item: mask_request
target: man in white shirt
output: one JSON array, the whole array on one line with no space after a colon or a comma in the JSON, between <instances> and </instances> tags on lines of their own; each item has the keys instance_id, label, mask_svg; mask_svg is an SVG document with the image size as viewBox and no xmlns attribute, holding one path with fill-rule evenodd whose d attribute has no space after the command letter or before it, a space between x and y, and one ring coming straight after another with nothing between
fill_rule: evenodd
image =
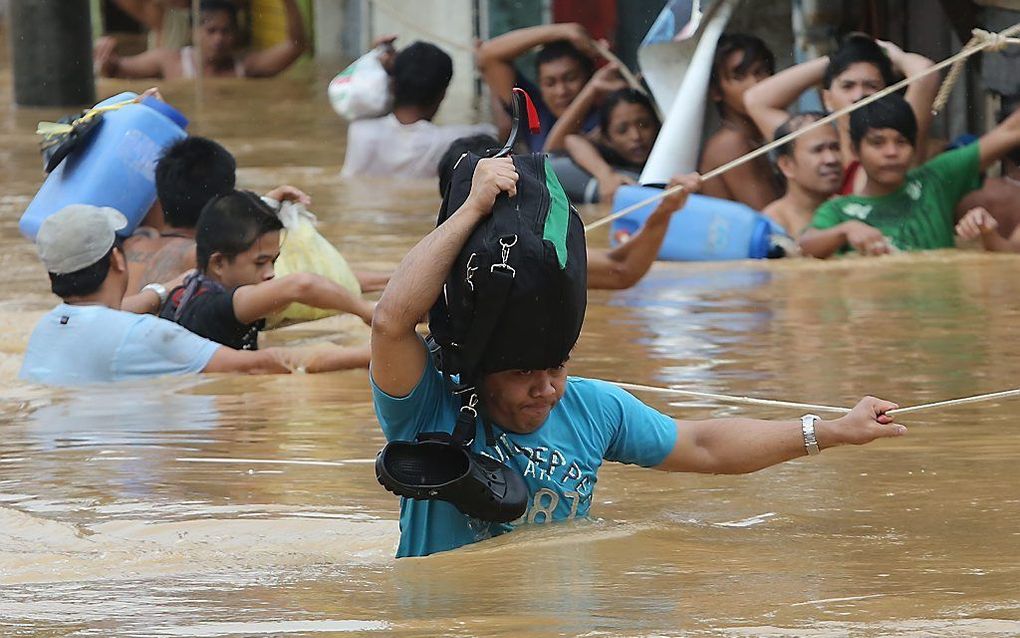
<instances>
[{"instance_id":1,"label":"man in white shirt","mask_svg":"<svg viewBox=\"0 0 1020 638\"><path fill-rule=\"evenodd\" d=\"M415 178L433 178L437 176L439 160L453 141L461 137L479 134L497 135L496 128L492 124L439 126L432 122L444 98L453 73L451 57L432 43L415 42L401 50L395 58L392 69L393 111L384 117L353 121L348 128L346 155L341 175L345 177L368 176Z\"/></svg>"},{"instance_id":2,"label":"man in white shirt","mask_svg":"<svg viewBox=\"0 0 1020 638\"><path fill-rule=\"evenodd\" d=\"M79 385L155 376L210 372L286 373L300 364L287 360L295 349L268 348L256 351L238 351L197 336L177 324L151 315L122 310L128 279L126 260L116 233L127 225L127 219L116 209L73 204L45 219L36 237L37 251L50 276L52 290L63 302L41 318L30 338L19 377L23 380L54 385ZM150 312L166 301L166 289L158 284L150 284L138 296L146 296ZM333 360L340 352L316 352L309 371L338 369Z\"/></svg>"}]
</instances>

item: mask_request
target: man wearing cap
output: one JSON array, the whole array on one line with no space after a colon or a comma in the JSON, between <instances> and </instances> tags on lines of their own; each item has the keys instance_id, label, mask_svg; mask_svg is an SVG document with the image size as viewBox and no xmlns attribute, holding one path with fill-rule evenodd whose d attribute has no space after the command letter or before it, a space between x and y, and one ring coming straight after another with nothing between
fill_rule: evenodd
<instances>
[{"instance_id":1,"label":"man wearing cap","mask_svg":"<svg viewBox=\"0 0 1020 638\"><path fill-rule=\"evenodd\" d=\"M477 413L485 412L496 427L491 446L476 415L470 450L507 466L503 471L519 472L527 488L527 506L519 519L510 523L477 520L459 511L454 500L401 500L399 556L418 556L449 550L510 531L517 525L587 517L599 470L605 459L668 471L710 473L746 473L842 444L859 444L906 433L887 413L895 404L865 396L848 415L829 421L810 414L799 420L781 422L728 418L705 421L680 421L661 413L621 389L603 381L567 376L567 360L551 368L538 370L494 370L480 378ZM496 197L505 192L511 199L517 195L519 174L510 158L478 160L466 201L404 256L379 302L373 319L371 377L376 414L388 440L413 441L419 434L453 431L461 403L448 389L417 330L417 323L443 292L448 273L475 227L491 214ZM528 338L530 326L516 326L517 338ZM485 480L470 487L487 489ZM499 473L487 474L496 481Z\"/></svg>"},{"instance_id":2,"label":"man wearing cap","mask_svg":"<svg viewBox=\"0 0 1020 638\"><path fill-rule=\"evenodd\" d=\"M128 278L125 256L116 233L127 226L127 219L115 209L73 204L48 217L40 227L36 239L38 253L49 274L52 290L63 301L39 321L30 339L19 376L24 380L57 385L77 385L174 374L209 372L285 373L298 366L287 358L295 349L268 348L256 351L237 351L198 336L178 325L145 313L155 312L166 297L165 287L151 283L140 294L124 299ZM317 351L310 365L316 372L333 369L331 352Z\"/></svg>"}]
</instances>

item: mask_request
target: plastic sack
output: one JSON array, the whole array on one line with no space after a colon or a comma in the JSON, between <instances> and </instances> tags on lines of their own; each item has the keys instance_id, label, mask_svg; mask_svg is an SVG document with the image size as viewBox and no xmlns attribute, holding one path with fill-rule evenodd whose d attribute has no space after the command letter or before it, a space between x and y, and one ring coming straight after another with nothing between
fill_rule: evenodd
<instances>
[{"instance_id":1,"label":"plastic sack","mask_svg":"<svg viewBox=\"0 0 1020 638\"><path fill-rule=\"evenodd\" d=\"M361 119L381 117L391 111L392 97L390 89L390 77L383 66L380 57L386 48L378 47L362 56L333 78L328 87L327 94L334 111L343 118L350 121Z\"/></svg>"},{"instance_id":2,"label":"plastic sack","mask_svg":"<svg viewBox=\"0 0 1020 638\"><path fill-rule=\"evenodd\" d=\"M281 204L278 215L285 228L284 238L281 244L280 256L275 265L275 272L278 277L300 272L317 274L336 282L357 295L361 294L360 285L355 274L339 251L315 229L316 217L301 204L287 201ZM336 310L326 310L295 303L267 318L266 328L276 328L296 323L320 319L338 314Z\"/></svg>"}]
</instances>

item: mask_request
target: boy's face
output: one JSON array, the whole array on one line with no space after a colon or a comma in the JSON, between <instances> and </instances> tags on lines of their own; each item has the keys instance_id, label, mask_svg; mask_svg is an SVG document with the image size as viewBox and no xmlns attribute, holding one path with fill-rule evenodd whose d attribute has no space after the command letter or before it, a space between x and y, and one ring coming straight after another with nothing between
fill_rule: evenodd
<instances>
[{"instance_id":1,"label":"boy's face","mask_svg":"<svg viewBox=\"0 0 1020 638\"><path fill-rule=\"evenodd\" d=\"M482 385L482 399L491 418L502 427L514 433L527 434L538 430L546 421L552 409L564 395L567 378L566 363L558 367L542 370L512 370L488 374L484 377Z\"/></svg>"},{"instance_id":2,"label":"boy's face","mask_svg":"<svg viewBox=\"0 0 1020 638\"><path fill-rule=\"evenodd\" d=\"M883 186L896 187L902 184L913 160L914 147L904 135L893 129L886 128L882 129L869 129L861 140L859 146L855 149L859 160L869 179Z\"/></svg>"},{"instance_id":3,"label":"boy's face","mask_svg":"<svg viewBox=\"0 0 1020 638\"><path fill-rule=\"evenodd\" d=\"M580 92L589 78L581 64L574 58L565 56L545 62L538 67L538 83L542 99L556 118L560 117L574 99Z\"/></svg>"},{"instance_id":4,"label":"boy's face","mask_svg":"<svg viewBox=\"0 0 1020 638\"><path fill-rule=\"evenodd\" d=\"M801 136L793 142L794 146L792 156L781 157L778 163L780 168L787 180L810 192L828 196L834 194L839 190L843 177L843 169L839 136L833 126L822 126Z\"/></svg>"},{"instance_id":5,"label":"boy's face","mask_svg":"<svg viewBox=\"0 0 1020 638\"><path fill-rule=\"evenodd\" d=\"M859 62L850 65L844 72L834 78L830 87L822 92L823 101L828 111L835 111L846 107L858 101L864 97L874 94L887 86L877 66L868 62Z\"/></svg>"},{"instance_id":6,"label":"boy's face","mask_svg":"<svg viewBox=\"0 0 1020 638\"><path fill-rule=\"evenodd\" d=\"M272 231L259 237L249 249L230 259L219 253L214 254L210 260L210 272L224 287L231 289L239 286L257 284L271 279L275 276L274 265L280 254L280 243L281 235L280 231Z\"/></svg>"},{"instance_id":7,"label":"boy's face","mask_svg":"<svg viewBox=\"0 0 1020 638\"><path fill-rule=\"evenodd\" d=\"M234 50L236 36L235 27L231 14L225 11L207 11L202 13L199 28L200 43L202 52L208 61L219 62L231 57Z\"/></svg>"},{"instance_id":8,"label":"boy's face","mask_svg":"<svg viewBox=\"0 0 1020 638\"><path fill-rule=\"evenodd\" d=\"M745 115L747 114L743 99L744 93L750 88L771 75L765 63L760 60L756 61L745 71L737 71L744 61L745 51L733 51L724 59L719 75L719 86L712 89L712 100L723 103L727 112Z\"/></svg>"}]
</instances>

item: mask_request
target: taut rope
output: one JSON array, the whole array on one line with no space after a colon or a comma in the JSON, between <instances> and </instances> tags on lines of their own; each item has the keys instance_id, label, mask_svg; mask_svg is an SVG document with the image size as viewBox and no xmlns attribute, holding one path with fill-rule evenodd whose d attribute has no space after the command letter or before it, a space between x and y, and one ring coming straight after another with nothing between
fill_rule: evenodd
<instances>
[{"instance_id":1,"label":"taut rope","mask_svg":"<svg viewBox=\"0 0 1020 638\"><path fill-rule=\"evenodd\" d=\"M628 390L680 395L698 398L711 399L727 403L731 403L793 408L836 413L849 413L850 409L843 407L730 395L644 385L623 382L609 381L609 383ZM904 407L891 410L886 414L893 416L946 407L1012 398L1020 396L1020 388Z\"/></svg>"}]
</instances>

